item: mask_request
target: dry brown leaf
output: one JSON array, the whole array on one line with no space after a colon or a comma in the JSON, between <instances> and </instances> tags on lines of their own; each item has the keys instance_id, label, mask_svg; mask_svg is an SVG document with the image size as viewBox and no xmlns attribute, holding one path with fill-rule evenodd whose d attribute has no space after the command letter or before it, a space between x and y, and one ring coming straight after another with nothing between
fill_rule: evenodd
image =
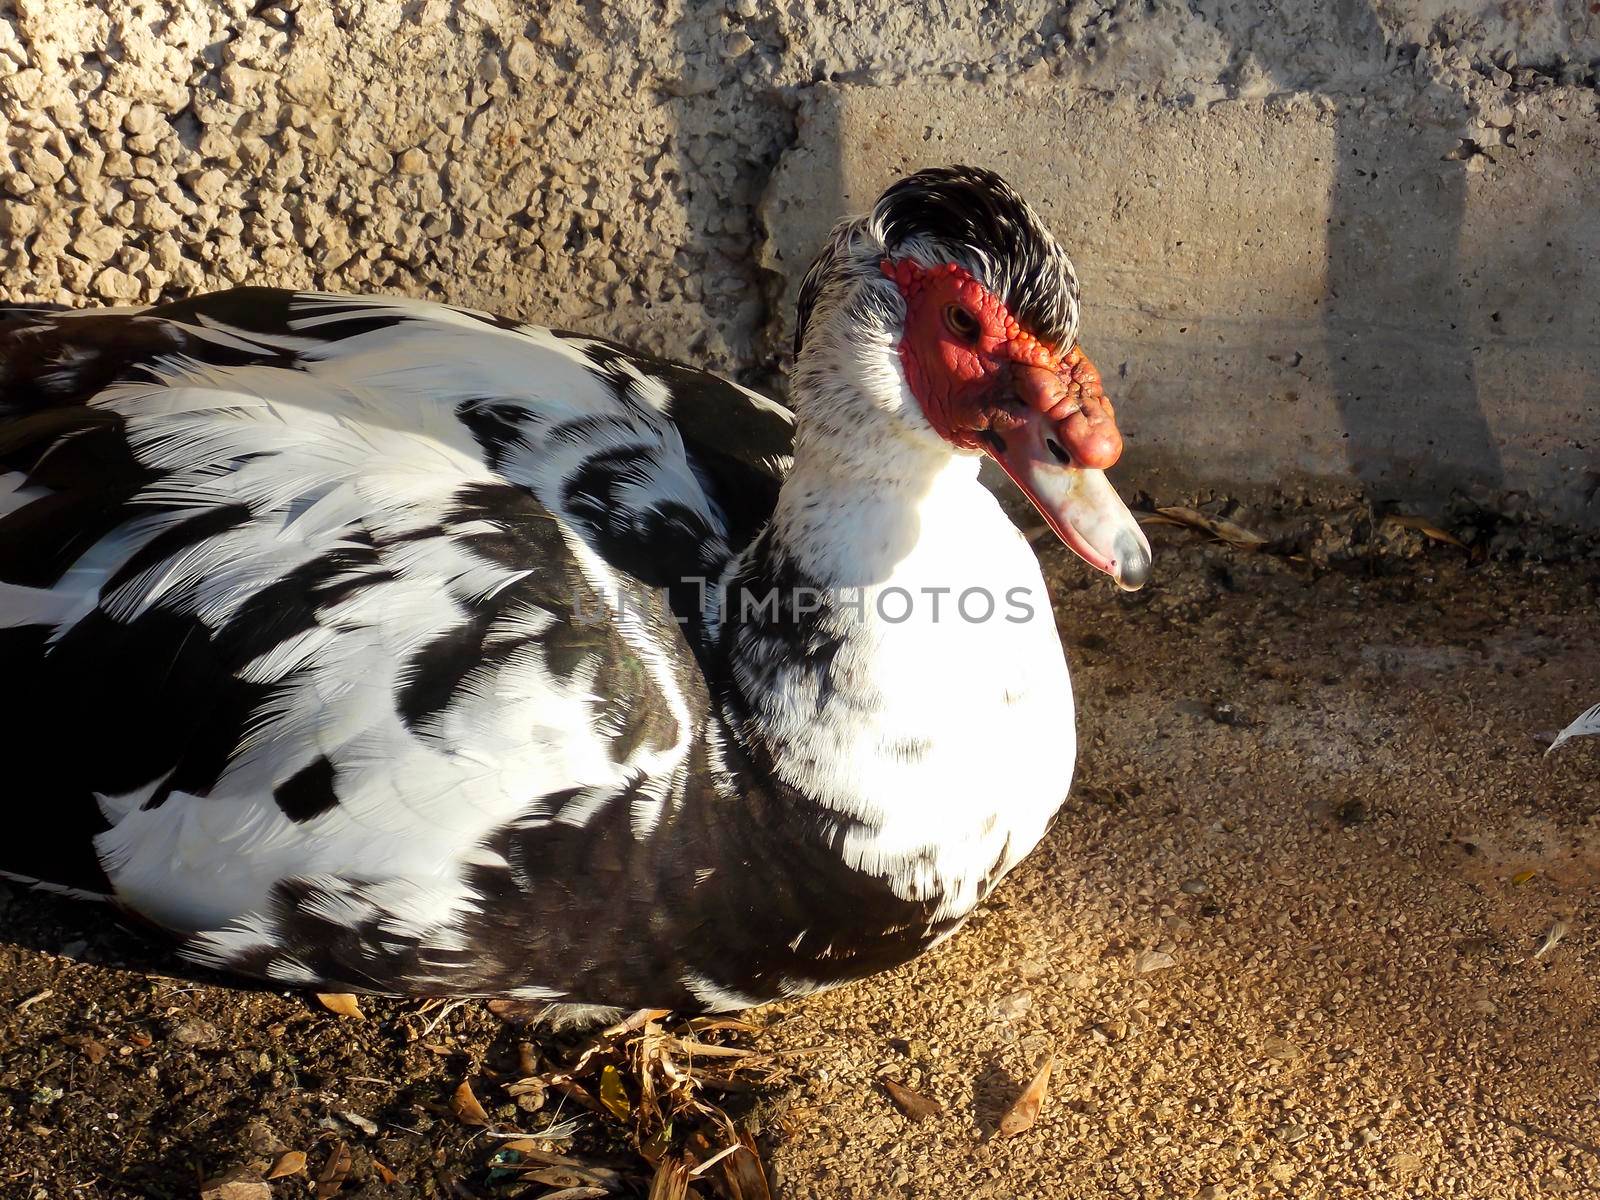
<instances>
[{"instance_id":1,"label":"dry brown leaf","mask_svg":"<svg viewBox=\"0 0 1600 1200\"><path fill-rule=\"evenodd\" d=\"M771 1080L756 1079L750 1080L704 1073L696 1073L695 1082L699 1088L725 1093L753 1093L760 1092L771 1086Z\"/></svg>"},{"instance_id":2,"label":"dry brown leaf","mask_svg":"<svg viewBox=\"0 0 1600 1200\"><path fill-rule=\"evenodd\" d=\"M333 1146L326 1164L316 1179L315 1197L319 1200L331 1200L340 1190L351 1168L352 1162L351 1155L347 1144L341 1140Z\"/></svg>"},{"instance_id":3,"label":"dry brown leaf","mask_svg":"<svg viewBox=\"0 0 1600 1200\"><path fill-rule=\"evenodd\" d=\"M908 1118L914 1121L918 1121L942 1115L943 1109L939 1102L923 1095L891 1079L884 1078L882 1082L890 1098L898 1109Z\"/></svg>"},{"instance_id":4,"label":"dry brown leaf","mask_svg":"<svg viewBox=\"0 0 1600 1200\"><path fill-rule=\"evenodd\" d=\"M687 1197L690 1177L688 1162L682 1157L674 1155L663 1158L652 1180L648 1200L683 1200Z\"/></svg>"},{"instance_id":5,"label":"dry brown leaf","mask_svg":"<svg viewBox=\"0 0 1600 1200\"><path fill-rule=\"evenodd\" d=\"M696 1017L684 1022L691 1031L697 1034L706 1032L725 1031L748 1033L752 1034L762 1032L763 1026L735 1018Z\"/></svg>"},{"instance_id":6,"label":"dry brown leaf","mask_svg":"<svg viewBox=\"0 0 1600 1200\"><path fill-rule=\"evenodd\" d=\"M687 1141L688 1152L700 1165L690 1176L699 1177L704 1171L718 1188L718 1194L725 1200L772 1200L763 1162L753 1139L747 1130L734 1127L723 1117L724 1135L736 1139L732 1145L718 1149L702 1130L695 1131Z\"/></svg>"},{"instance_id":7,"label":"dry brown leaf","mask_svg":"<svg viewBox=\"0 0 1600 1200\"><path fill-rule=\"evenodd\" d=\"M615 1194L605 1188L592 1186L578 1186L545 1193L538 1200L598 1200Z\"/></svg>"},{"instance_id":8,"label":"dry brown leaf","mask_svg":"<svg viewBox=\"0 0 1600 1200\"><path fill-rule=\"evenodd\" d=\"M507 1089L508 1094L518 1108L524 1112L537 1112L545 1106L547 1086L543 1079L536 1076L529 1076L511 1083Z\"/></svg>"},{"instance_id":9,"label":"dry brown leaf","mask_svg":"<svg viewBox=\"0 0 1600 1200\"><path fill-rule=\"evenodd\" d=\"M526 1137L519 1137L505 1140L499 1143L499 1149L504 1150L513 1150L524 1155L538 1150L542 1143L537 1139ZM571 1160L565 1159L560 1156L541 1156L540 1161L569 1163L576 1165L577 1160Z\"/></svg>"},{"instance_id":10,"label":"dry brown leaf","mask_svg":"<svg viewBox=\"0 0 1600 1200\"><path fill-rule=\"evenodd\" d=\"M667 1044L687 1054L705 1057L730 1058L745 1058L754 1056L756 1052L746 1048L708 1043L675 1037L667 1039Z\"/></svg>"},{"instance_id":11,"label":"dry brown leaf","mask_svg":"<svg viewBox=\"0 0 1600 1200\"><path fill-rule=\"evenodd\" d=\"M704 1175L724 1159L733 1154L741 1152L743 1146L739 1143L735 1142L699 1162L690 1172L691 1178L698 1178Z\"/></svg>"},{"instance_id":12,"label":"dry brown leaf","mask_svg":"<svg viewBox=\"0 0 1600 1200\"><path fill-rule=\"evenodd\" d=\"M645 1025L670 1015L671 1010L663 1009L641 1009L635 1011L623 1020L602 1030L599 1036L600 1040L613 1040L622 1036L640 1031Z\"/></svg>"},{"instance_id":13,"label":"dry brown leaf","mask_svg":"<svg viewBox=\"0 0 1600 1200\"><path fill-rule=\"evenodd\" d=\"M1012 1137L1031 1129L1037 1120L1047 1093L1048 1083L1053 1064L1053 1053L1045 1058L1032 1080L1000 1120L997 1131L1000 1137Z\"/></svg>"},{"instance_id":14,"label":"dry brown leaf","mask_svg":"<svg viewBox=\"0 0 1600 1200\"><path fill-rule=\"evenodd\" d=\"M555 1154L554 1150L540 1149L546 1143L537 1138L511 1138L501 1142L501 1150L514 1150L532 1165L557 1166L572 1166L581 1170L592 1170L583 1164L581 1158L573 1158L564 1154Z\"/></svg>"},{"instance_id":15,"label":"dry brown leaf","mask_svg":"<svg viewBox=\"0 0 1600 1200\"><path fill-rule=\"evenodd\" d=\"M585 1172L581 1172L569 1167L554 1167L537 1164L524 1171L520 1177L521 1182L537 1183L544 1187L569 1188L588 1186L600 1186Z\"/></svg>"},{"instance_id":16,"label":"dry brown leaf","mask_svg":"<svg viewBox=\"0 0 1600 1200\"><path fill-rule=\"evenodd\" d=\"M620 1186L625 1180L622 1172L599 1164L586 1163L581 1160L542 1149L543 1141L532 1138L515 1138L500 1142L500 1150L516 1150L525 1161L513 1169L536 1172L549 1168L557 1168L574 1177L584 1186L612 1184Z\"/></svg>"},{"instance_id":17,"label":"dry brown leaf","mask_svg":"<svg viewBox=\"0 0 1600 1200\"><path fill-rule=\"evenodd\" d=\"M1257 550L1268 543L1269 539L1226 519L1209 517L1195 509L1182 506L1162 506L1153 511L1136 514L1143 524L1168 524L1191 528L1207 533L1217 539L1242 550Z\"/></svg>"},{"instance_id":18,"label":"dry brown leaf","mask_svg":"<svg viewBox=\"0 0 1600 1200\"><path fill-rule=\"evenodd\" d=\"M536 1021L549 1007L548 1003L513 999L494 999L487 1002L486 1007L490 1013L505 1022L512 1024L527 1024Z\"/></svg>"},{"instance_id":19,"label":"dry brown leaf","mask_svg":"<svg viewBox=\"0 0 1600 1200\"><path fill-rule=\"evenodd\" d=\"M1400 514L1391 514L1384 518L1385 522L1414 530L1431 540L1463 549L1470 549L1460 538L1420 517Z\"/></svg>"},{"instance_id":20,"label":"dry brown leaf","mask_svg":"<svg viewBox=\"0 0 1600 1200\"><path fill-rule=\"evenodd\" d=\"M382 1182L386 1185L393 1185L398 1181L398 1175L378 1158L372 1158L372 1165L379 1175Z\"/></svg>"},{"instance_id":21,"label":"dry brown leaf","mask_svg":"<svg viewBox=\"0 0 1600 1200\"><path fill-rule=\"evenodd\" d=\"M261 1163L237 1166L219 1176L202 1183L199 1190L200 1200L271 1200L271 1187L260 1178Z\"/></svg>"},{"instance_id":22,"label":"dry brown leaf","mask_svg":"<svg viewBox=\"0 0 1600 1200\"><path fill-rule=\"evenodd\" d=\"M468 1080L463 1080L452 1095L450 1105L453 1113L459 1122L465 1125L482 1127L490 1124L490 1119L486 1111L476 1097Z\"/></svg>"},{"instance_id":23,"label":"dry brown leaf","mask_svg":"<svg viewBox=\"0 0 1600 1200\"><path fill-rule=\"evenodd\" d=\"M721 1018L663 1021L672 1014L662 1010L642 1010L590 1039L558 1065L523 1061L521 1067L542 1066L542 1070L507 1083L513 1101L537 1100L540 1086L549 1089L546 1111L562 1096L600 1115L615 1129L626 1134L635 1151L651 1164L655 1186L668 1196L717 1197L721 1200L770 1200L770 1191L754 1141L740 1135L735 1124L712 1098L721 1090L755 1090L791 1073L781 1056L727 1045L728 1037L755 1031L745 1023ZM549 1162L533 1155L517 1169L525 1183L539 1182L548 1187L610 1186L614 1193L628 1181L595 1178L602 1170L573 1162ZM686 1162L699 1176L679 1181L676 1167ZM520 1149L520 1138L508 1147Z\"/></svg>"},{"instance_id":24,"label":"dry brown leaf","mask_svg":"<svg viewBox=\"0 0 1600 1200\"><path fill-rule=\"evenodd\" d=\"M307 1154L298 1150L288 1150L278 1155L265 1177L268 1181L298 1174L305 1170L307 1162Z\"/></svg>"},{"instance_id":25,"label":"dry brown leaf","mask_svg":"<svg viewBox=\"0 0 1600 1200\"><path fill-rule=\"evenodd\" d=\"M721 1182L731 1200L772 1200L763 1162L753 1138L747 1130L740 1128L738 1134L741 1150L721 1162Z\"/></svg>"},{"instance_id":26,"label":"dry brown leaf","mask_svg":"<svg viewBox=\"0 0 1600 1200\"><path fill-rule=\"evenodd\" d=\"M98 1065L108 1056L108 1050L102 1043L86 1035L65 1036L60 1040L65 1044L77 1048L92 1065Z\"/></svg>"},{"instance_id":27,"label":"dry brown leaf","mask_svg":"<svg viewBox=\"0 0 1600 1200\"><path fill-rule=\"evenodd\" d=\"M530 1144L530 1148L518 1150L524 1160L514 1168L525 1173L521 1176L526 1180L561 1187L595 1186L623 1188L628 1180L621 1171L600 1164L583 1162L573 1158L536 1149ZM513 1142L502 1143L501 1149L516 1148L523 1140L518 1139Z\"/></svg>"},{"instance_id":28,"label":"dry brown leaf","mask_svg":"<svg viewBox=\"0 0 1600 1200\"><path fill-rule=\"evenodd\" d=\"M317 993L316 998L325 1009L339 1016L362 1020L363 1014L355 995L348 993Z\"/></svg>"}]
</instances>

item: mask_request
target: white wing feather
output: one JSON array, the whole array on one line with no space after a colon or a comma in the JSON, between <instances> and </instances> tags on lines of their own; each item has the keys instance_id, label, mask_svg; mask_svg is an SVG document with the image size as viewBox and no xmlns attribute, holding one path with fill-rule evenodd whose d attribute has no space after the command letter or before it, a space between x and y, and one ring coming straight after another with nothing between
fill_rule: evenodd
<instances>
[{"instance_id":1,"label":"white wing feather","mask_svg":"<svg viewBox=\"0 0 1600 1200\"><path fill-rule=\"evenodd\" d=\"M1546 752L1547 756L1575 737L1600 735L1600 703L1580 715L1559 733Z\"/></svg>"}]
</instances>

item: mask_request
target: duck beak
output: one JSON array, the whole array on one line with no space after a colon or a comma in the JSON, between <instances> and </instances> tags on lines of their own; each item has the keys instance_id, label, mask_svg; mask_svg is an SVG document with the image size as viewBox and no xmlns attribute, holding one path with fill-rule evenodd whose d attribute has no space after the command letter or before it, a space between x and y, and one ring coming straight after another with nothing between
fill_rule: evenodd
<instances>
[{"instance_id":1,"label":"duck beak","mask_svg":"<svg viewBox=\"0 0 1600 1200\"><path fill-rule=\"evenodd\" d=\"M1017 404L1006 408L1007 419L982 435L988 453L1029 499L1064 543L1091 566L1110 575L1123 590L1138 590L1149 577L1152 551L1139 525L1103 471L1119 458L1122 444L1110 402L1105 397L1094 369L1075 347L1059 372L1036 366L1022 366L1015 374Z\"/></svg>"}]
</instances>

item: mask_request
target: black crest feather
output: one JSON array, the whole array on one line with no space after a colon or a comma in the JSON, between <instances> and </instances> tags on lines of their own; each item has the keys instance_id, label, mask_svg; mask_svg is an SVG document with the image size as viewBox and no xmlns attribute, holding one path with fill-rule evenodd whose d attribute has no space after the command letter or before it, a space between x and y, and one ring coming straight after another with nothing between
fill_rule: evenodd
<instances>
[{"instance_id":1,"label":"black crest feather","mask_svg":"<svg viewBox=\"0 0 1600 1200\"><path fill-rule=\"evenodd\" d=\"M798 357L813 310L829 280L848 256L849 233L871 228L890 255L915 242L950 261L970 265L979 279L1003 301L1022 326L1040 340L1064 350L1076 339L1079 320L1079 283L1067 255L1023 198L997 174L981 168L959 165L922 170L895 183L880 196L870 217L841 224L807 273L800 290L794 348Z\"/></svg>"},{"instance_id":2,"label":"black crest feather","mask_svg":"<svg viewBox=\"0 0 1600 1200\"><path fill-rule=\"evenodd\" d=\"M1043 342L1066 349L1077 334L1079 284L1064 251L1022 197L995 173L968 165L921 170L891 186L876 203L873 218L891 252L914 239L935 243L951 253L955 261L975 256L984 268L980 277L1025 328Z\"/></svg>"}]
</instances>

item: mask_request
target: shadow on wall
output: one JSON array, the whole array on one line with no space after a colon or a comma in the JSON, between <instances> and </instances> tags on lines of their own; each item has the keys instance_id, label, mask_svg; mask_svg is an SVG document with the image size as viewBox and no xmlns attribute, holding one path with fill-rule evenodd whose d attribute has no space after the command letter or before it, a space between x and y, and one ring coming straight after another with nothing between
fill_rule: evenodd
<instances>
[{"instance_id":1,"label":"shadow on wall","mask_svg":"<svg viewBox=\"0 0 1600 1200\"><path fill-rule=\"evenodd\" d=\"M997 169L1034 202L1071 251L1086 285L1086 348L1108 378L1129 438L1123 484L1161 494L1210 487L1356 483L1372 501L1434 515L1453 498L1575 526L1599 525L1600 311L1600 218L1591 201L1600 163L1592 90L1575 87L1496 89L1478 76L1448 86L1412 65L1419 50L1385 35L1372 0L1341 5L1338 44L1310 71L1300 42L1261 46L1197 16L1195 26L1220 43L1220 79L1242 76L1239 96L1176 102L1104 86L1114 75L1089 62L1083 76L986 77L981 84L922 76L875 86L818 86L805 93L799 141L782 160L767 201L768 264L786 280L785 320L807 262L836 216L863 210L892 178L933 163L967 160ZM1484 97L1515 112L1515 143L1482 158L1468 141ZM1051 151L1040 154L1038 129L1058 130ZM1113 63L1122 74L1146 64Z\"/></svg>"},{"instance_id":2,"label":"shadow on wall","mask_svg":"<svg viewBox=\"0 0 1600 1200\"><path fill-rule=\"evenodd\" d=\"M1335 113L1335 160L1327 235L1328 274L1324 310L1327 348L1349 468L1372 501L1424 501L1444 491L1472 490L1498 495L1507 485L1501 459L1480 397L1463 282L1470 268L1461 260L1467 210L1467 175L1461 168L1443 172L1432 195L1393 195L1396 205L1424 205L1432 220L1407 222L1407 229L1422 232L1421 245L1404 244L1388 224L1370 217L1372 193L1393 186L1372 165L1370 129L1341 110ZM1396 256L1432 264L1434 302L1427 318L1434 324L1432 353L1425 357L1409 351L1410 326L1387 318L1381 284L1394 274ZM1369 62L1392 62L1396 55L1371 4L1355 0L1346 5L1349 36L1360 44L1359 58Z\"/></svg>"},{"instance_id":3,"label":"shadow on wall","mask_svg":"<svg viewBox=\"0 0 1600 1200\"><path fill-rule=\"evenodd\" d=\"M681 55L682 73L665 81L665 110L676 129L662 149L664 162L677 164L687 230L701 241L707 268L703 277L685 281L690 295L702 304L707 327L683 349L689 361L727 372L748 383L770 374L765 329L767 283L751 250L760 242L758 206L764 181L770 176L792 120L789 108L770 81L771 64L758 50L783 44L774 15L753 4L741 4L737 22L729 22L734 6L686 3L670 24ZM597 16L600 5L578 5L595 30L599 45L613 45L615 31ZM610 19L627 21L627 6L609 6Z\"/></svg>"}]
</instances>

